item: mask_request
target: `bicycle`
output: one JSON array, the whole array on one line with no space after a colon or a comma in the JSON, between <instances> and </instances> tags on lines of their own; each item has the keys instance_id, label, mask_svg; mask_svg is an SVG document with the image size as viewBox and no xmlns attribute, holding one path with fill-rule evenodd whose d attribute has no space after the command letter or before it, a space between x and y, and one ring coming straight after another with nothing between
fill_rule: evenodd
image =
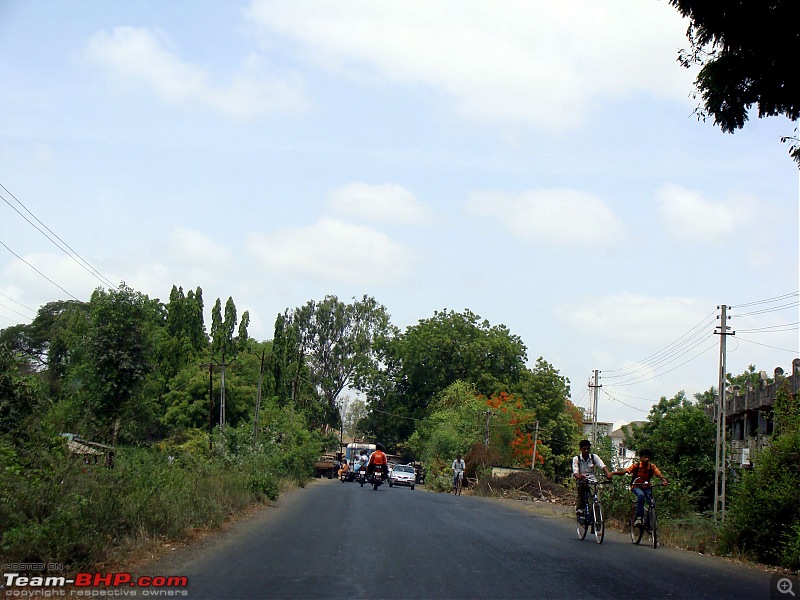
<instances>
[{"instance_id":1,"label":"bicycle","mask_svg":"<svg viewBox=\"0 0 800 600\"><path fill-rule=\"evenodd\" d=\"M650 492L645 494L645 500L647 504L642 525L635 525L637 502L635 499L632 506L629 523L630 531L630 537L633 544L639 544L646 530L655 550L658 546L658 537L657 522L656 501L652 491L654 485L642 477L637 477L632 484Z\"/></svg>"},{"instance_id":2,"label":"bicycle","mask_svg":"<svg viewBox=\"0 0 800 600\"><path fill-rule=\"evenodd\" d=\"M456 477L454 477L453 490L454 495L460 495L463 487L463 471L459 471Z\"/></svg>"},{"instance_id":3,"label":"bicycle","mask_svg":"<svg viewBox=\"0 0 800 600\"><path fill-rule=\"evenodd\" d=\"M592 476L588 476L583 482L588 487L584 493L583 506L583 513L576 513L577 527L577 531L579 539L583 540L590 528L595 537L598 544L602 544L604 538L605 524L602 505L598 497L598 493L597 486L612 483L609 481L599 482Z\"/></svg>"}]
</instances>

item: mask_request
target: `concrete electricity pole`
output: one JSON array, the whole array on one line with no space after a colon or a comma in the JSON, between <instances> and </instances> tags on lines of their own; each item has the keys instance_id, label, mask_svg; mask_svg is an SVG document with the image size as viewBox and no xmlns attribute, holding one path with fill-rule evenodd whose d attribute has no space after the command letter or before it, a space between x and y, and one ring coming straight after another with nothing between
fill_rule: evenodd
<instances>
[{"instance_id":1,"label":"concrete electricity pole","mask_svg":"<svg viewBox=\"0 0 800 600\"><path fill-rule=\"evenodd\" d=\"M735 335L735 331L729 333L730 327L726 324L730 318L727 314L728 305L717 306L721 311L721 315L717 317L721 322L714 334L720 335L720 348L718 394L718 399L715 412L717 417L716 424L715 481L714 500L714 514L715 520L719 511L724 519L725 508L726 468L726 390L726 341L728 335Z\"/></svg>"},{"instance_id":2,"label":"concrete electricity pole","mask_svg":"<svg viewBox=\"0 0 800 600\"><path fill-rule=\"evenodd\" d=\"M536 455L536 451L538 442L539 423L538 419L535 424L535 434L532 455L532 470L535 470Z\"/></svg>"},{"instance_id":3,"label":"concrete electricity pole","mask_svg":"<svg viewBox=\"0 0 800 600\"><path fill-rule=\"evenodd\" d=\"M595 369L593 372L593 384L589 384L589 387L592 388L593 398L592 421L592 439L591 441L593 446L597 446L598 436L597 416L598 406L598 389L603 386L599 382L599 375L600 371Z\"/></svg>"}]
</instances>

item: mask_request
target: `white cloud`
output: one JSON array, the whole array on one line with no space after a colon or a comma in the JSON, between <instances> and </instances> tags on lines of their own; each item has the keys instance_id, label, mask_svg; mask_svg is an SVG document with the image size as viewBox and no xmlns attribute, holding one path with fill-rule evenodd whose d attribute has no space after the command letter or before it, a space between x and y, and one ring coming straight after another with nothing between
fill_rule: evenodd
<instances>
[{"instance_id":1,"label":"white cloud","mask_svg":"<svg viewBox=\"0 0 800 600\"><path fill-rule=\"evenodd\" d=\"M743 197L735 197L725 203L709 201L700 192L689 190L677 185L664 185L657 193L659 215L668 234L679 240L716 240L722 236L734 234L743 225L756 214L757 208L753 200Z\"/></svg>"},{"instance_id":2,"label":"white cloud","mask_svg":"<svg viewBox=\"0 0 800 600\"><path fill-rule=\"evenodd\" d=\"M201 265L220 266L230 262L232 256L230 252L225 246L214 241L200 232L176 226L172 231L168 243L168 251L171 258L183 265Z\"/></svg>"},{"instance_id":3,"label":"white cloud","mask_svg":"<svg viewBox=\"0 0 800 600\"><path fill-rule=\"evenodd\" d=\"M254 0L247 14L271 35L277 32L299 42L308 59L322 67L362 78L371 77L405 84L434 86L454 99L461 114L472 118L521 120L546 129L577 128L595 106L604 100L643 93L687 103L693 74L676 64L677 49L688 44L684 36L686 26L677 12L666 3L597 1L590 3L567 0L556 2L521 2L514 0L476 1L450 0L433 3L423 0L406 0L400 4L357 0L324 4L309 0Z\"/></svg>"},{"instance_id":4,"label":"white cloud","mask_svg":"<svg viewBox=\"0 0 800 600\"><path fill-rule=\"evenodd\" d=\"M328 281L358 283L390 283L405 278L412 266L413 258L410 252L379 231L367 227L352 225L332 218L324 218L312 225L304 228L286 229L275 233L251 235L248 240L248 251L253 254L261 265L271 272L280 274Z\"/></svg>"},{"instance_id":5,"label":"white cloud","mask_svg":"<svg viewBox=\"0 0 800 600\"><path fill-rule=\"evenodd\" d=\"M472 194L465 206L467 213L473 217L493 219L517 238L527 241L533 241L564 245L568 244L589 245L614 243L624 235L624 228L619 218L602 200L590 194L568 189L549 189L529 191L514 195L500 192L485 192Z\"/></svg>"},{"instance_id":6,"label":"white cloud","mask_svg":"<svg viewBox=\"0 0 800 600\"><path fill-rule=\"evenodd\" d=\"M377 223L406 225L423 224L430 222L432 215L430 209L416 198L411 192L398 184L372 185L360 182L353 182L330 193L329 202L332 209L338 213L346 216L366 219Z\"/></svg>"},{"instance_id":7,"label":"white cloud","mask_svg":"<svg viewBox=\"0 0 800 600\"><path fill-rule=\"evenodd\" d=\"M676 297L652 297L628 292L596 298L591 298L574 305L560 305L553 310L556 316L572 329L586 332L588 337L626 343L635 342L640 345L644 338L657 345L668 344L681 334L693 328L701 319L703 312L692 300ZM658 317L658 328L653 327L654 314Z\"/></svg>"},{"instance_id":8,"label":"white cloud","mask_svg":"<svg viewBox=\"0 0 800 600\"><path fill-rule=\"evenodd\" d=\"M228 86L215 86L204 68L186 62L164 46L169 44L148 30L129 27L117 27L110 33L103 31L96 33L87 41L85 52L87 58L107 69L111 77L129 84L137 84L152 89L160 99L171 104L192 103L204 105L229 117L243 119L274 111L286 112L305 109L308 104L300 78L292 73L269 77L258 74L258 59L247 57L239 73Z\"/></svg>"}]
</instances>

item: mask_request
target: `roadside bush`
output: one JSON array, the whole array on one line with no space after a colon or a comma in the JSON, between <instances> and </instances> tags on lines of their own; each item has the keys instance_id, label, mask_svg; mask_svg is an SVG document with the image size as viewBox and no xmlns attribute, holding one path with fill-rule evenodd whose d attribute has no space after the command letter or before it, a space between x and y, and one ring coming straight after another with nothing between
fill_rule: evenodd
<instances>
[{"instance_id":1,"label":"roadside bush","mask_svg":"<svg viewBox=\"0 0 800 600\"><path fill-rule=\"evenodd\" d=\"M157 448L117 448L114 468L83 464L81 458L67 453L65 439L53 433L23 452L8 436L0 436L0 543L0 559L4 562L63 563L68 570L87 568L106 560L115 548L128 544L132 540L162 537L177 539L196 528L212 528L254 503L277 499L281 480L287 478L298 484L305 482L322 447L320 436L305 429L300 418L291 417L274 424L258 444L253 444L250 427L222 432L213 448L209 450L208 437L204 432L183 432L179 441L166 441Z\"/></svg>"},{"instance_id":2,"label":"roadside bush","mask_svg":"<svg viewBox=\"0 0 800 600\"><path fill-rule=\"evenodd\" d=\"M800 477L800 431L794 431L775 438L771 447L765 448L755 456L753 470L743 472L739 480L732 485L727 516L722 533L723 546L729 551L738 552L756 560L793 569L800 568L800 510L798 506L797 482Z\"/></svg>"}]
</instances>

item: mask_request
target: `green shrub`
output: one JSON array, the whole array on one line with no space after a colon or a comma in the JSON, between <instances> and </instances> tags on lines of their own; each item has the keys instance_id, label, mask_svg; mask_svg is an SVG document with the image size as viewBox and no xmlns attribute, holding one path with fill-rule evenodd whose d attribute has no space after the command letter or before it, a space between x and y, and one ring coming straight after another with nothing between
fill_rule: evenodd
<instances>
[{"instance_id":1,"label":"green shrub","mask_svg":"<svg viewBox=\"0 0 800 600\"><path fill-rule=\"evenodd\" d=\"M800 432L796 431L776 437L771 447L765 448L754 457L754 470L743 472L739 480L732 485L726 521L722 533L722 546L731 552L737 552L762 562L794 568L798 566L800 508L798 502L797 482L800 477Z\"/></svg>"}]
</instances>

